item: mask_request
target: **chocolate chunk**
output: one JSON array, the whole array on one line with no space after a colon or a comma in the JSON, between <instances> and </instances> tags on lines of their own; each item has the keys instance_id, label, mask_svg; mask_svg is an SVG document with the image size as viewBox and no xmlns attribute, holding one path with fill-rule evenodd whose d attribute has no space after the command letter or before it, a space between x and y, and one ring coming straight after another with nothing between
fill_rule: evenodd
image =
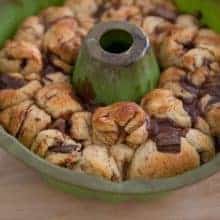
<instances>
[{"instance_id":1,"label":"chocolate chunk","mask_svg":"<svg viewBox=\"0 0 220 220\"><path fill-rule=\"evenodd\" d=\"M200 96L205 96L203 95L209 94L211 96L220 97L220 79L216 79L216 81L212 80L214 81L209 81L205 83L201 89L200 94Z\"/></svg>"},{"instance_id":2,"label":"chocolate chunk","mask_svg":"<svg viewBox=\"0 0 220 220\"><path fill-rule=\"evenodd\" d=\"M194 42L190 41L190 42L183 43L184 49L187 51L195 47Z\"/></svg>"},{"instance_id":3,"label":"chocolate chunk","mask_svg":"<svg viewBox=\"0 0 220 220\"><path fill-rule=\"evenodd\" d=\"M197 99L192 100L191 102L188 100L183 100L183 106L185 111L189 114L191 118L193 123L196 123L198 116L200 116L202 114L201 109L199 105L199 99L195 98Z\"/></svg>"},{"instance_id":4,"label":"chocolate chunk","mask_svg":"<svg viewBox=\"0 0 220 220\"><path fill-rule=\"evenodd\" d=\"M21 63L20 64L20 68L23 69L27 66L28 62L28 60L27 59L23 59Z\"/></svg>"},{"instance_id":5,"label":"chocolate chunk","mask_svg":"<svg viewBox=\"0 0 220 220\"><path fill-rule=\"evenodd\" d=\"M199 88L194 85L185 77L180 80L180 85L187 91L196 96L197 95L199 94Z\"/></svg>"},{"instance_id":6,"label":"chocolate chunk","mask_svg":"<svg viewBox=\"0 0 220 220\"><path fill-rule=\"evenodd\" d=\"M179 143L178 145L167 145L164 147L165 146L161 146L157 145L158 152L159 151L163 153L180 153L181 151Z\"/></svg>"},{"instance_id":7,"label":"chocolate chunk","mask_svg":"<svg viewBox=\"0 0 220 220\"><path fill-rule=\"evenodd\" d=\"M44 75L52 74L53 73L58 72L62 72L64 71L60 68L54 65L52 61L52 57L53 55L49 53L48 52L47 56L45 56L43 60L44 62L44 67L43 71Z\"/></svg>"},{"instance_id":8,"label":"chocolate chunk","mask_svg":"<svg viewBox=\"0 0 220 220\"><path fill-rule=\"evenodd\" d=\"M6 89L18 89L22 87L26 84L26 81L23 79L11 76L12 75L5 74L1 74L0 77L0 88L1 90Z\"/></svg>"},{"instance_id":9,"label":"chocolate chunk","mask_svg":"<svg viewBox=\"0 0 220 220\"><path fill-rule=\"evenodd\" d=\"M55 146L52 146L49 150L51 151L49 152L58 153L70 153L74 151L80 152L81 149L80 149L79 145L59 145Z\"/></svg>"},{"instance_id":10,"label":"chocolate chunk","mask_svg":"<svg viewBox=\"0 0 220 220\"><path fill-rule=\"evenodd\" d=\"M100 4L96 12L93 14L94 18L98 19L97 20L101 19L101 18L104 13L106 9L106 8L105 4Z\"/></svg>"},{"instance_id":11,"label":"chocolate chunk","mask_svg":"<svg viewBox=\"0 0 220 220\"><path fill-rule=\"evenodd\" d=\"M65 120L63 119L57 119L51 126L51 127L49 128L54 129L61 131L63 133L65 133L67 129L67 124Z\"/></svg>"},{"instance_id":12,"label":"chocolate chunk","mask_svg":"<svg viewBox=\"0 0 220 220\"><path fill-rule=\"evenodd\" d=\"M220 151L220 137L215 137L215 144L216 152L219 153Z\"/></svg>"},{"instance_id":13,"label":"chocolate chunk","mask_svg":"<svg viewBox=\"0 0 220 220\"><path fill-rule=\"evenodd\" d=\"M220 96L214 96L214 98L213 96L209 102L208 102L207 106L213 105L219 103L220 103Z\"/></svg>"},{"instance_id":14,"label":"chocolate chunk","mask_svg":"<svg viewBox=\"0 0 220 220\"><path fill-rule=\"evenodd\" d=\"M186 130L182 128L177 127L175 124L175 123L168 119L162 119L164 120L158 119L152 119L151 122L150 131L150 135L152 139L156 142L158 151L162 152L173 153L179 153L181 149L180 150L181 141L181 137L184 137L186 134Z\"/></svg>"}]
</instances>

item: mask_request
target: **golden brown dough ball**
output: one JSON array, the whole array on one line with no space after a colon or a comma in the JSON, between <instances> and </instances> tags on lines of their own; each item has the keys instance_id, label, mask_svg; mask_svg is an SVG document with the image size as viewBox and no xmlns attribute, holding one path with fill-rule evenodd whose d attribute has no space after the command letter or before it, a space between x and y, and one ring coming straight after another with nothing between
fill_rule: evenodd
<instances>
[{"instance_id":1,"label":"golden brown dough ball","mask_svg":"<svg viewBox=\"0 0 220 220\"><path fill-rule=\"evenodd\" d=\"M53 164L58 165L65 167L72 168L80 161L82 148L80 144L74 141L64 134L59 131L51 129L52 130L45 130L40 132L35 139L31 147L31 150L35 153L44 158Z\"/></svg>"},{"instance_id":2,"label":"golden brown dough ball","mask_svg":"<svg viewBox=\"0 0 220 220\"><path fill-rule=\"evenodd\" d=\"M188 113L184 110L182 101L178 99L173 95L172 91L164 89L156 89L146 95L142 100L141 107L152 117L154 117L160 119L169 119L176 123L179 126L184 128L191 127L191 119Z\"/></svg>"},{"instance_id":3,"label":"golden brown dough ball","mask_svg":"<svg viewBox=\"0 0 220 220\"><path fill-rule=\"evenodd\" d=\"M29 17L23 22L21 26L18 30L15 36L15 40L19 41L23 41L28 42L35 45L40 48L41 48L42 44L42 40L44 35L45 29L45 27L43 23L40 18L41 17L36 16L33 16Z\"/></svg>"},{"instance_id":4,"label":"golden brown dough ball","mask_svg":"<svg viewBox=\"0 0 220 220\"><path fill-rule=\"evenodd\" d=\"M68 118L75 112L81 111L82 109L81 105L78 102L74 97L73 91L71 85L68 83L55 83L48 85L39 90L37 94L36 95L36 103L49 114L54 118L56 119L58 118L62 118L66 119Z\"/></svg>"},{"instance_id":5,"label":"golden brown dough ball","mask_svg":"<svg viewBox=\"0 0 220 220\"><path fill-rule=\"evenodd\" d=\"M26 78L27 76L34 73L39 75L42 70L43 66L41 53L37 46L25 41L8 41L5 46L0 52L0 72L5 73L20 73L24 75Z\"/></svg>"},{"instance_id":6,"label":"golden brown dough ball","mask_svg":"<svg viewBox=\"0 0 220 220\"><path fill-rule=\"evenodd\" d=\"M93 139L95 143L99 143L109 145L113 145L119 143L126 143L130 145L135 148L137 146L143 143L147 140L148 135L147 126L147 120L148 118L144 111L137 104L130 102L119 102L121 103L116 103L112 105L105 107L98 108L93 115L92 121L93 135Z\"/></svg>"}]
</instances>

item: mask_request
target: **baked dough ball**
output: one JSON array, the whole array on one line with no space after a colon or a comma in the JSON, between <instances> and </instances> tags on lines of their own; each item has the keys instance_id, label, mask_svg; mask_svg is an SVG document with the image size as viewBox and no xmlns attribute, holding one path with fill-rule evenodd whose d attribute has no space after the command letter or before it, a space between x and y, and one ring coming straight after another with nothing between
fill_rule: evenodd
<instances>
[{"instance_id":1,"label":"baked dough ball","mask_svg":"<svg viewBox=\"0 0 220 220\"><path fill-rule=\"evenodd\" d=\"M181 138L181 152L177 154L171 153L167 153L159 152L155 143L150 140L142 145L140 148L138 148L131 163L128 173L128 179L145 179L147 180L152 179L169 177L178 175L190 170L197 168L200 164L200 158L198 153L196 149L190 145L185 138Z\"/></svg>"},{"instance_id":2,"label":"baked dough ball","mask_svg":"<svg viewBox=\"0 0 220 220\"><path fill-rule=\"evenodd\" d=\"M154 117L160 119L169 119L176 123L179 126L184 128L191 127L191 119L188 113L184 110L183 105L183 104L179 99L175 98L172 92L172 91L164 89L156 89L146 95L142 100L141 105L144 110L152 117Z\"/></svg>"},{"instance_id":3,"label":"baked dough ball","mask_svg":"<svg viewBox=\"0 0 220 220\"><path fill-rule=\"evenodd\" d=\"M120 172L120 176L122 177L122 180L126 180L127 178L127 176L128 168L132 160L135 150L124 144L119 144L112 146L110 149L110 153L111 155L114 159Z\"/></svg>"},{"instance_id":4,"label":"baked dough ball","mask_svg":"<svg viewBox=\"0 0 220 220\"><path fill-rule=\"evenodd\" d=\"M50 72L52 73L45 74L42 79L42 81L44 85L49 85L55 83L70 83L70 77L67 75L61 72Z\"/></svg>"},{"instance_id":5,"label":"baked dough ball","mask_svg":"<svg viewBox=\"0 0 220 220\"><path fill-rule=\"evenodd\" d=\"M169 33L172 29L173 25L168 21L163 18L155 16L147 16L143 21L142 28L146 34L150 37L150 40L157 52L159 49L160 44L164 41L163 40Z\"/></svg>"},{"instance_id":6,"label":"baked dough ball","mask_svg":"<svg viewBox=\"0 0 220 220\"><path fill-rule=\"evenodd\" d=\"M45 130L40 132L35 139L31 147L31 150L35 153L44 158L53 164L65 167L72 168L80 161L81 157L81 153L82 149L81 144L77 143L64 134L56 130Z\"/></svg>"},{"instance_id":7,"label":"baked dough ball","mask_svg":"<svg viewBox=\"0 0 220 220\"><path fill-rule=\"evenodd\" d=\"M114 181L119 181L123 178L120 175L120 173L116 163L114 159L109 153L107 148L103 146L95 145L88 145L83 151L82 159L81 161L78 169L86 173L98 176L100 176L106 179Z\"/></svg>"},{"instance_id":8,"label":"baked dough ball","mask_svg":"<svg viewBox=\"0 0 220 220\"><path fill-rule=\"evenodd\" d=\"M154 141L150 140L137 149L134 156L129 169L129 179L145 179L162 178L174 176L178 175L190 170L198 167L202 163L207 162L213 158L215 154L215 150L213 141L211 137L204 134L197 130L193 129L189 129L187 133L185 138L181 136L180 143L180 152L176 153L162 152L158 150L158 147Z\"/></svg>"},{"instance_id":9,"label":"baked dough ball","mask_svg":"<svg viewBox=\"0 0 220 220\"><path fill-rule=\"evenodd\" d=\"M178 27L187 28L193 28L197 30L199 29L199 22L197 18L195 16L187 14L182 14L178 16L175 23Z\"/></svg>"},{"instance_id":10,"label":"baked dough ball","mask_svg":"<svg viewBox=\"0 0 220 220\"><path fill-rule=\"evenodd\" d=\"M201 90L201 95L203 95L200 101L200 105L202 113L203 114L211 129L212 136L213 135L219 137L220 135L220 99L219 90L220 86L219 75L218 77L214 77L208 80L204 85Z\"/></svg>"},{"instance_id":11,"label":"baked dough ball","mask_svg":"<svg viewBox=\"0 0 220 220\"><path fill-rule=\"evenodd\" d=\"M176 18L177 17L177 13L176 8L172 2L173 1L167 0L136 0L135 3L135 5L139 7L143 15L148 15L157 16L161 17L165 19L173 22Z\"/></svg>"},{"instance_id":12,"label":"baked dough ball","mask_svg":"<svg viewBox=\"0 0 220 220\"><path fill-rule=\"evenodd\" d=\"M44 23L47 29L51 27L54 24L60 20L64 18L69 18L73 17L73 14L71 10L67 7L64 7L52 6L46 9L41 12L40 17Z\"/></svg>"},{"instance_id":13,"label":"baked dough ball","mask_svg":"<svg viewBox=\"0 0 220 220\"><path fill-rule=\"evenodd\" d=\"M186 135L186 139L197 151L200 155L200 160L202 163L206 163L210 161L214 157L215 153L215 148L213 138L209 135L205 134L200 131L199 131L196 129L189 129L189 130Z\"/></svg>"},{"instance_id":14,"label":"baked dough ball","mask_svg":"<svg viewBox=\"0 0 220 220\"><path fill-rule=\"evenodd\" d=\"M80 15L86 16L90 15L90 16L94 14L98 9L98 0L66 0L65 5L65 6L70 8L75 16Z\"/></svg>"},{"instance_id":15,"label":"baked dough ball","mask_svg":"<svg viewBox=\"0 0 220 220\"><path fill-rule=\"evenodd\" d=\"M195 45L198 47L202 48L207 49L213 53L218 61L220 61L220 34L217 33L209 29L200 29L197 36L195 40Z\"/></svg>"},{"instance_id":16,"label":"baked dough ball","mask_svg":"<svg viewBox=\"0 0 220 220\"><path fill-rule=\"evenodd\" d=\"M171 67L162 72L160 79L159 86L159 87L164 89L168 89L171 90L176 97L190 102L197 97L198 93L199 92L197 87L193 86L191 82L189 81L187 73L182 69L175 67Z\"/></svg>"},{"instance_id":17,"label":"baked dough ball","mask_svg":"<svg viewBox=\"0 0 220 220\"><path fill-rule=\"evenodd\" d=\"M70 135L74 140L86 142L88 145L89 141L91 144L92 136L92 114L89 112L75 112L70 119Z\"/></svg>"},{"instance_id":18,"label":"baked dough ball","mask_svg":"<svg viewBox=\"0 0 220 220\"><path fill-rule=\"evenodd\" d=\"M45 129L51 122L51 117L45 112L36 106L36 105L32 105L27 111L25 117L25 118L19 132L18 136L18 140L25 145L25 146L30 147L33 141L36 136L40 131Z\"/></svg>"},{"instance_id":19,"label":"baked dough ball","mask_svg":"<svg viewBox=\"0 0 220 220\"><path fill-rule=\"evenodd\" d=\"M102 16L101 21L105 21L103 22L110 21L127 21L135 24L139 26L141 26L142 22L142 18L141 13L138 7L134 6L121 6L119 9L111 8L105 12Z\"/></svg>"},{"instance_id":20,"label":"baked dough ball","mask_svg":"<svg viewBox=\"0 0 220 220\"><path fill-rule=\"evenodd\" d=\"M99 143L107 145L114 145L118 143L126 143L135 148L146 141L148 136L147 125L148 118L144 111L137 104L130 102L121 102L105 107L101 107L97 109L93 115L92 121L93 133L93 140L95 143Z\"/></svg>"},{"instance_id":21,"label":"baked dough ball","mask_svg":"<svg viewBox=\"0 0 220 220\"><path fill-rule=\"evenodd\" d=\"M43 42L43 49L47 56L49 55L48 59L50 59L50 62L55 66L61 69L65 72L69 72L71 70L71 66L75 61L77 57L81 44L81 34L77 32L78 26L77 21L73 18L63 18L50 27L50 28L46 33Z\"/></svg>"},{"instance_id":22,"label":"baked dough ball","mask_svg":"<svg viewBox=\"0 0 220 220\"><path fill-rule=\"evenodd\" d=\"M42 87L39 81L36 80L28 82L23 79L20 74L0 74L0 110L4 110L4 109L12 106L29 99L33 98L38 90Z\"/></svg>"},{"instance_id":23,"label":"baked dough ball","mask_svg":"<svg viewBox=\"0 0 220 220\"><path fill-rule=\"evenodd\" d=\"M163 41L160 47L159 57L160 59L160 63L164 69L165 68L176 66L181 67L182 61L182 57L186 52L192 48L193 48L193 43L196 36L197 31L193 28L182 28L174 27L170 34L171 35L166 36Z\"/></svg>"},{"instance_id":24,"label":"baked dough ball","mask_svg":"<svg viewBox=\"0 0 220 220\"><path fill-rule=\"evenodd\" d=\"M170 67L161 74L160 83L159 82L159 87L164 89L168 89L172 91L175 97L180 98L183 102L183 106L185 111L190 115L192 122L193 127L197 128L198 129L207 134L210 134L210 128L208 124L204 119L201 114L200 106L199 101L200 92L200 88L192 83L191 78L191 73L187 73L183 70L179 68L174 67Z\"/></svg>"},{"instance_id":25,"label":"baked dough ball","mask_svg":"<svg viewBox=\"0 0 220 220\"><path fill-rule=\"evenodd\" d=\"M24 77L28 77L28 75L35 73L36 75L40 75L40 73L43 67L42 58L40 50L34 45L28 42L22 41L8 41L5 46L0 52L0 72L5 73L13 73L15 72L20 73L24 75Z\"/></svg>"},{"instance_id":26,"label":"baked dough ball","mask_svg":"<svg viewBox=\"0 0 220 220\"><path fill-rule=\"evenodd\" d=\"M33 141L33 140L38 133L42 130L46 128L51 122L51 117L42 110L40 109L30 101L26 101L13 106L8 108L1 112L0 113L0 122L4 127L4 128L17 137L19 141L29 148Z\"/></svg>"},{"instance_id":27,"label":"baked dough ball","mask_svg":"<svg viewBox=\"0 0 220 220\"><path fill-rule=\"evenodd\" d=\"M40 18L41 17L36 16L32 16L25 19L20 28L18 30L15 36L15 40L18 41L23 41L28 42L35 45L40 48L42 45L42 41L44 34L45 28L43 23Z\"/></svg>"},{"instance_id":28,"label":"baked dough ball","mask_svg":"<svg viewBox=\"0 0 220 220\"><path fill-rule=\"evenodd\" d=\"M209 76L210 77L214 76L220 73L220 67L213 54L206 49L197 48L189 50L187 53L186 52L182 58L182 66L185 70L190 72L189 76L190 80L193 84L197 86L201 86L206 80Z\"/></svg>"},{"instance_id":29,"label":"baked dough ball","mask_svg":"<svg viewBox=\"0 0 220 220\"><path fill-rule=\"evenodd\" d=\"M23 122L24 122L28 109L32 106L33 102L29 100L27 100L22 102L21 102L2 111L0 111L0 123L11 135L16 136L17 136L19 132Z\"/></svg>"},{"instance_id":30,"label":"baked dough ball","mask_svg":"<svg viewBox=\"0 0 220 220\"><path fill-rule=\"evenodd\" d=\"M48 85L39 90L37 94L36 95L36 103L49 114L54 118L56 119L58 118L62 118L66 119L70 116L75 112L81 111L82 109L81 105L79 104L73 96L73 91L71 85L68 83L55 83Z\"/></svg>"}]
</instances>

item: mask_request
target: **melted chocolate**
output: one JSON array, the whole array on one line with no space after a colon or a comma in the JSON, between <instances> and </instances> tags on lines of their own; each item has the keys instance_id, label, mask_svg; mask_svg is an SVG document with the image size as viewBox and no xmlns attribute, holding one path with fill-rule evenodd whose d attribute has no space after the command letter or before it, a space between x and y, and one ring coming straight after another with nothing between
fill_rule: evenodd
<instances>
[{"instance_id":1,"label":"melted chocolate","mask_svg":"<svg viewBox=\"0 0 220 220\"><path fill-rule=\"evenodd\" d=\"M215 137L215 144L216 152L219 153L220 151L220 137Z\"/></svg>"},{"instance_id":2,"label":"melted chocolate","mask_svg":"<svg viewBox=\"0 0 220 220\"><path fill-rule=\"evenodd\" d=\"M220 79L218 78L213 78L213 79L206 82L201 89L200 94L200 96L205 96L203 95L209 94L210 96L219 97L220 97Z\"/></svg>"},{"instance_id":3,"label":"melted chocolate","mask_svg":"<svg viewBox=\"0 0 220 220\"><path fill-rule=\"evenodd\" d=\"M50 128L53 129L59 130L60 132L65 133L66 133L66 132L68 128L67 129L68 125L67 127L67 122L63 119L57 119L51 126Z\"/></svg>"},{"instance_id":4,"label":"melted chocolate","mask_svg":"<svg viewBox=\"0 0 220 220\"><path fill-rule=\"evenodd\" d=\"M191 102L183 101L183 106L185 110L190 116L192 120L193 124L196 123L198 116L200 116L202 114L198 101L199 103L199 99L195 99Z\"/></svg>"},{"instance_id":5,"label":"melted chocolate","mask_svg":"<svg viewBox=\"0 0 220 220\"><path fill-rule=\"evenodd\" d=\"M44 75L52 74L53 73L58 72L62 72L64 71L60 68L54 65L52 61L51 62L52 56L53 55L49 54L45 57L44 58L44 67L43 71Z\"/></svg>"},{"instance_id":6,"label":"melted chocolate","mask_svg":"<svg viewBox=\"0 0 220 220\"><path fill-rule=\"evenodd\" d=\"M179 153L181 149L180 150L181 141L181 137L184 137L186 134L186 130L178 127L175 124L175 123L168 119L162 119L164 120L156 119L152 119L150 123L150 134L151 138L155 141L157 145L158 151L170 153Z\"/></svg>"},{"instance_id":7,"label":"melted chocolate","mask_svg":"<svg viewBox=\"0 0 220 220\"><path fill-rule=\"evenodd\" d=\"M199 94L199 88L194 85L185 77L180 80L180 85L187 91L192 94L196 96L197 95Z\"/></svg>"},{"instance_id":8,"label":"melted chocolate","mask_svg":"<svg viewBox=\"0 0 220 220\"><path fill-rule=\"evenodd\" d=\"M26 81L23 79L18 78L5 74L0 74L0 90L7 89L18 89L22 87L26 84Z\"/></svg>"},{"instance_id":9,"label":"melted chocolate","mask_svg":"<svg viewBox=\"0 0 220 220\"><path fill-rule=\"evenodd\" d=\"M49 148L50 152L57 153L70 153L74 151L80 152L81 149L80 148L78 145L56 145Z\"/></svg>"},{"instance_id":10,"label":"melted chocolate","mask_svg":"<svg viewBox=\"0 0 220 220\"><path fill-rule=\"evenodd\" d=\"M101 18L104 13L106 9L106 8L105 4L100 4L96 12L93 14L94 18L98 20L101 19Z\"/></svg>"}]
</instances>

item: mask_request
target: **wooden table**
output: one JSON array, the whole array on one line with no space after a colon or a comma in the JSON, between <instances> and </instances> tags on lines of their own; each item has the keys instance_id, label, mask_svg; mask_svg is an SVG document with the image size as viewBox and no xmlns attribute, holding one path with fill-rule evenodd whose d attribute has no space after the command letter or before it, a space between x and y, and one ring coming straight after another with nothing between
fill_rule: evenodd
<instances>
[{"instance_id":1,"label":"wooden table","mask_svg":"<svg viewBox=\"0 0 220 220\"><path fill-rule=\"evenodd\" d=\"M80 200L51 188L42 181L38 174L20 162L16 160L6 153L0 150L0 220L88 220L146 220L192 220L220 220L220 173L202 182L197 184L172 193L166 197L148 202L130 202L119 204L111 204L90 200Z\"/></svg>"}]
</instances>

